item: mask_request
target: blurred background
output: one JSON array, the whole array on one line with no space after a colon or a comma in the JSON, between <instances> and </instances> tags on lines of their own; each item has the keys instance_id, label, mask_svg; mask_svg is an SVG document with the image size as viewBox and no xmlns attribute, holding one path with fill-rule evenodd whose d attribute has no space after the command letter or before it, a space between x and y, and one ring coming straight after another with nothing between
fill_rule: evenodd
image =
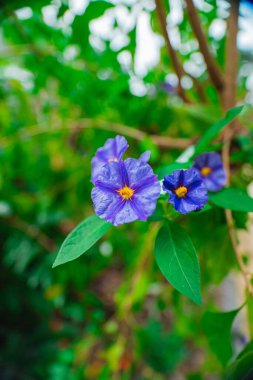
<instances>
[{"instance_id":1,"label":"blurred background","mask_svg":"<svg viewBox=\"0 0 253 380\"><path fill-rule=\"evenodd\" d=\"M1 269L0 380L110 380L159 380L166 379L213 380L221 378L222 368L216 357L211 353L200 323L204 310L216 304L227 307L240 306L223 300L217 289L235 265L224 216L216 209L207 220L205 215L194 218L187 227L200 255L204 307L200 308L174 290L163 278L154 262L153 243L157 225L139 222L113 229L86 254L75 261L53 269L52 264L65 237L81 220L93 213L91 198L90 162L98 147L102 146L107 138L120 134L126 137L130 145L128 156L137 157L146 150L151 150L151 163L154 168L173 162L191 142L223 114L219 96L209 78L204 60L188 19L184 0L165 0L163 6L172 49L179 56L181 67L181 91L172 61L167 51L154 0L99 1L77 0L11 0L1 0L0 5L0 226ZM253 6L251 1L240 1L237 45L239 54L237 90L238 102L253 105ZM225 65L227 22L230 4L221 0L195 0L195 5L211 51L222 71ZM248 163L235 179L236 183L249 184L252 180L253 144L242 136L237 142L236 160L244 162L246 155ZM232 337L239 351L248 338L245 332L235 329ZM244 112L242 121L249 127L253 124L252 112ZM239 228L245 228L245 215L237 214Z\"/></svg>"}]
</instances>

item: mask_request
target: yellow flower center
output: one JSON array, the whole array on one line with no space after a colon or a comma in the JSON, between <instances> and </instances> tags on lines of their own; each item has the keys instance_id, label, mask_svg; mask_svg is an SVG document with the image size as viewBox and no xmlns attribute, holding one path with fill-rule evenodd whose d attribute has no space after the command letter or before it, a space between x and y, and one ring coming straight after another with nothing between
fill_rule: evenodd
<instances>
[{"instance_id":1,"label":"yellow flower center","mask_svg":"<svg viewBox=\"0 0 253 380\"><path fill-rule=\"evenodd\" d=\"M179 186L178 188L174 190L174 191L177 196L177 197L181 198L185 197L188 191L188 189L184 186Z\"/></svg>"},{"instance_id":2,"label":"yellow flower center","mask_svg":"<svg viewBox=\"0 0 253 380\"><path fill-rule=\"evenodd\" d=\"M206 166L201 169L201 174L204 176L208 176L211 172L211 168Z\"/></svg>"},{"instance_id":3,"label":"yellow flower center","mask_svg":"<svg viewBox=\"0 0 253 380\"><path fill-rule=\"evenodd\" d=\"M118 159L116 158L110 158L109 160L108 158L108 163L113 162L118 162Z\"/></svg>"},{"instance_id":4,"label":"yellow flower center","mask_svg":"<svg viewBox=\"0 0 253 380\"><path fill-rule=\"evenodd\" d=\"M124 187L116 191L121 195L122 198L127 200L131 199L134 193L134 190L128 187L129 186L124 186Z\"/></svg>"}]
</instances>

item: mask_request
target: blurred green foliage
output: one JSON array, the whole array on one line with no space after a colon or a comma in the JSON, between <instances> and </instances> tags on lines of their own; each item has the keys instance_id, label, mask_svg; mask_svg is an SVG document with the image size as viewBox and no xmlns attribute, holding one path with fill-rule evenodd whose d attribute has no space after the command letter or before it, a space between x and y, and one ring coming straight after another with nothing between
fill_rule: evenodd
<instances>
[{"instance_id":1,"label":"blurred green foliage","mask_svg":"<svg viewBox=\"0 0 253 380\"><path fill-rule=\"evenodd\" d=\"M199 79L205 89L206 103L200 105L198 92L192 86L187 90L195 105L184 105L173 91L167 91L162 85L173 70L163 46L159 62L140 79L135 71L138 18L141 12L148 15L154 33L160 32L153 4L144 1L115 3L103 1L85 2L82 11L76 11L71 1L5 1L0 3L0 121L1 135L0 139L1 307L0 337L1 341L0 380L83 380L129 379L133 380L190 379L223 379L223 368L211 350L201 322L203 314L219 301L215 289L236 265L223 212L214 206L208 214L202 213L182 222L191 236L199 255L204 293L203 307L195 305L172 288L163 278L154 260L153 243L157 227L139 222L109 231L101 241L89 250L89 254L65 265L52 269L56 254L66 235L82 220L93 212L91 200L90 161L98 147L102 146L107 138L119 133L126 136L130 143L130 156L136 157L147 149L152 150L151 163L155 168L173 163L182 151L157 146L149 135L190 138L202 135L204 130L221 117L221 109L217 95L208 80L206 71L201 71ZM233 185L244 188L252 181L252 136L240 136L233 147L232 155ZM177 27L181 34L182 62L189 63L198 50L184 10L183 16ZM198 9L206 32L214 20L224 17L216 1L208 0L208 8ZM92 21L111 14L113 34L109 36L92 32ZM220 39L209 36L210 47L216 51L218 63L224 64L224 36ZM243 101L248 95L245 84L248 75L246 69L239 72L238 91ZM235 212L235 221L239 228L245 228L248 214ZM241 120L249 129L252 125L252 112L245 110ZM240 66L252 64L252 55L242 52ZM127 37L124 43L113 45L113 37L121 33ZM236 353L236 334L232 333L233 359ZM129 59L129 64L120 64L123 52ZM243 348L245 337L240 335L238 351ZM121 11L127 15L123 23L118 15ZM146 137L138 138L140 130ZM252 348L246 354L252 357ZM127 24L126 18L133 20Z\"/></svg>"}]
</instances>

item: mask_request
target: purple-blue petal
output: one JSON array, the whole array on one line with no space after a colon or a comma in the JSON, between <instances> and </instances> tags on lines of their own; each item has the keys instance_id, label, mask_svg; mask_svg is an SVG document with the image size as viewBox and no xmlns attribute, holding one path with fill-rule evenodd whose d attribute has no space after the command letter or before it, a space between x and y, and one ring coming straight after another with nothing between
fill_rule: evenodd
<instances>
[{"instance_id":1,"label":"purple-blue petal","mask_svg":"<svg viewBox=\"0 0 253 380\"><path fill-rule=\"evenodd\" d=\"M184 170L175 170L174 172L168 175L165 175L163 183L163 188L165 191L170 190L172 190L171 191L180 186L179 183L180 179L182 176L182 174L179 174Z\"/></svg>"},{"instance_id":2,"label":"purple-blue petal","mask_svg":"<svg viewBox=\"0 0 253 380\"><path fill-rule=\"evenodd\" d=\"M160 184L153 172L152 168L145 162L134 159L127 159L126 161L112 162L105 164L100 171L95 183L95 187L92 191L92 198L96 214L107 221L115 225L127 223L137 220L146 220L155 210L157 200L160 194ZM117 191L127 185L134 190L132 198L127 200L122 198Z\"/></svg>"},{"instance_id":3,"label":"purple-blue petal","mask_svg":"<svg viewBox=\"0 0 253 380\"><path fill-rule=\"evenodd\" d=\"M220 155L215 152L208 152L196 157L194 163L193 168L199 171L199 173L208 191L212 191L214 192L219 190L226 185L226 173L223 167L222 161ZM201 174L201 169L204 167L209 167L211 170L211 174L204 176Z\"/></svg>"},{"instance_id":4,"label":"purple-blue petal","mask_svg":"<svg viewBox=\"0 0 253 380\"><path fill-rule=\"evenodd\" d=\"M150 151L147 151L142 154L141 155L139 158L140 161L147 163L149 161L151 153Z\"/></svg>"},{"instance_id":5,"label":"purple-blue petal","mask_svg":"<svg viewBox=\"0 0 253 380\"><path fill-rule=\"evenodd\" d=\"M110 215L112 208L116 206L120 200L121 200L119 195L115 192L115 193L108 192L100 189L101 188L95 187L94 187L92 191L91 196L93 202L95 213L102 218L106 220L107 220Z\"/></svg>"},{"instance_id":6,"label":"purple-blue petal","mask_svg":"<svg viewBox=\"0 0 253 380\"><path fill-rule=\"evenodd\" d=\"M96 183L100 184L104 184L112 188L116 188L118 189L124 186L124 184L122 176L122 169L120 163L121 162L112 162L105 164L99 171L96 178L96 179L94 183L96 186Z\"/></svg>"},{"instance_id":7,"label":"purple-blue petal","mask_svg":"<svg viewBox=\"0 0 253 380\"><path fill-rule=\"evenodd\" d=\"M169 201L179 213L184 214L194 211L199 210L204 207L204 206L208 200L207 190L197 170L193 169L187 170L179 170L175 171L171 174L164 177L163 185L163 189L168 192L169 196ZM187 194L181 198L176 195L175 191L179 186L183 186L187 188Z\"/></svg>"},{"instance_id":8,"label":"purple-blue petal","mask_svg":"<svg viewBox=\"0 0 253 380\"><path fill-rule=\"evenodd\" d=\"M227 180L225 171L223 168L219 168L218 170L212 172L209 176L205 177L203 177L203 181L208 191L216 192L223 188L225 185Z\"/></svg>"},{"instance_id":9,"label":"purple-blue petal","mask_svg":"<svg viewBox=\"0 0 253 380\"><path fill-rule=\"evenodd\" d=\"M102 167L107 163L113 161L120 161L122 158L124 153L128 147L128 144L126 140L123 136L118 136L118 135L113 139L109 139L105 142L104 146L98 149L95 156L92 160L92 182L94 183Z\"/></svg>"},{"instance_id":10,"label":"purple-blue petal","mask_svg":"<svg viewBox=\"0 0 253 380\"><path fill-rule=\"evenodd\" d=\"M129 158L124 161L126 169L128 174L129 182L129 186L133 188L136 188L142 182L146 180L151 177L154 177L154 173L153 170L149 164L140 160L131 158Z\"/></svg>"}]
</instances>

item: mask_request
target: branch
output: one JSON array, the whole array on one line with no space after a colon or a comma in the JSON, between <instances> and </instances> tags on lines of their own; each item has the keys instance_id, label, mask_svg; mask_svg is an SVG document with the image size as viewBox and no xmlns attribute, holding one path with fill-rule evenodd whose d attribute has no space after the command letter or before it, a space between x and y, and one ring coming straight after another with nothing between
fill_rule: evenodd
<instances>
[{"instance_id":1,"label":"branch","mask_svg":"<svg viewBox=\"0 0 253 380\"><path fill-rule=\"evenodd\" d=\"M227 22L227 28L226 51L226 63L225 82L225 86L223 91L222 100L223 106L225 110L226 110L234 106L236 102L237 76L237 70L239 58L238 56L237 41L238 26L239 6L239 0L231 1L230 15Z\"/></svg>"},{"instance_id":2,"label":"branch","mask_svg":"<svg viewBox=\"0 0 253 380\"><path fill-rule=\"evenodd\" d=\"M167 29L166 18L166 17L161 0L155 0L156 5L156 9L158 16L161 28L162 33L165 40L166 46L168 53L169 57L171 58L171 62L175 72L178 78L178 95L182 98L184 102L189 103L191 103L187 95L182 87L181 81L182 77L184 74L184 70L177 56L176 52L173 48L171 44Z\"/></svg>"},{"instance_id":3,"label":"branch","mask_svg":"<svg viewBox=\"0 0 253 380\"><path fill-rule=\"evenodd\" d=\"M52 133L60 131L68 130L81 129L92 129L92 128L100 130L110 131L130 137L138 141L142 141L142 140L147 138L151 139L154 144L161 148L168 148L181 149L183 150L196 142L196 138L178 138L147 134L146 132L127 126L117 123L107 122L103 120L97 119L99 120L86 118L75 121L71 120L66 120L66 123L63 125L60 124L52 126L48 126L47 122L44 128L38 128L38 125L28 127L24 130L19 130L15 135L19 140L26 140L29 138L44 134L45 133ZM0 146L5 147L10 146L9 136L0 139Z\"/></svg>"},{"instance_id":4,"label":"branch","mask_svg":"<svg viewBox=\"0 0 253 380\"><path fill-rule=\"evenodd\" d=\"M206 37L201 25L201 22L197 11L194 5L192 0L186 0L187 11L189 18L190 23L197 40L199 44L199 48L203 56L206 63L208 73L210 78L218 92L219 92L223 89L224 85L222 74L213 56L210 51Z\"/></svg>"},{"instance_id":5,"label":"branch","mask_svg":"<svg viewBox=\"0 0 253 380\"><path fill-rule=\"evenodd\" d=\"M222 105L225 110L235 105L236 101L236 80L237 76L238 54L236 43L238 28L239 4L239 0L230 1L231 5L230 15L228 21L228 26L226 56L226 63L225 86L224 92L222 98ZM238 245L235 227L231 210L226 209L225 214L230 236L231 241L237 261L243 276L249 294L253 295L253 287L251 283L251 275L249 274L241 256ZM224 143L222 153L223 162L227 175L227 184L230 184L230 152L231 140L233 136L235 123L231 123L229 127L225 129L224 138Z\"/></svg>"}]
</instances>

